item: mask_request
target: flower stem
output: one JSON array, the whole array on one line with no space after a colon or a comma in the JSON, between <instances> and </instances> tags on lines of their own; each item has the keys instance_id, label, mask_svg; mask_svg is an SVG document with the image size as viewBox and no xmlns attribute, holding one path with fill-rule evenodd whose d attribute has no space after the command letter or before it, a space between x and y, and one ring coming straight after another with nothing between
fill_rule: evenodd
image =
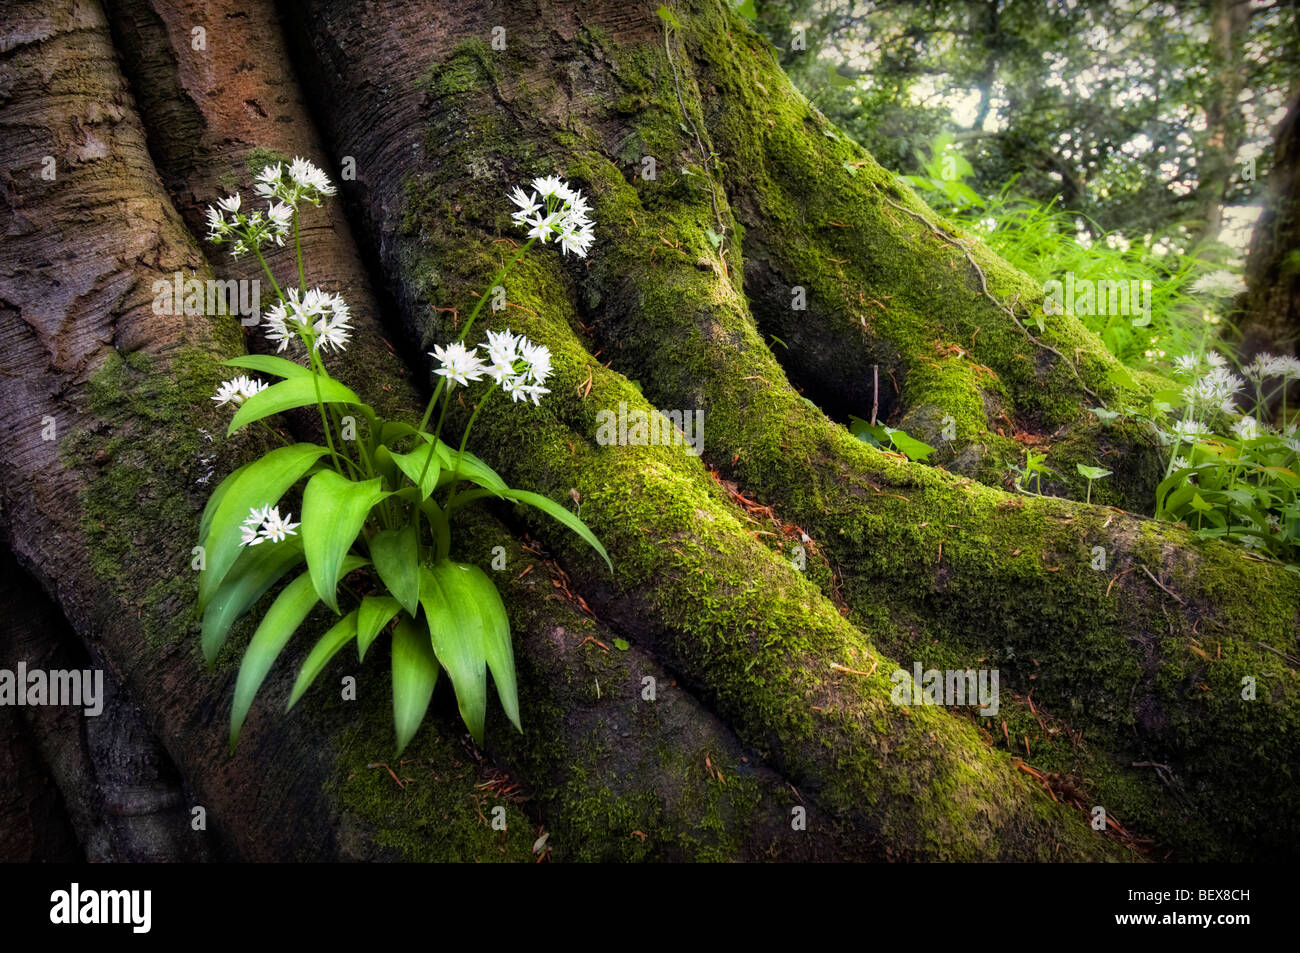
<instances>
[{"instance_id":1,"label":"flower stem","mask_svg":"<svg viewBox=\"0 0 1300 953\"><path fill-rule=\"evenodd\" d=\"M450 494L454 492L455 485L459 477L461 461L466 450L468 439L474 423L478 415L491 396L499 389L499 383L495 383L480 400L474 409L464 431L452 473L452 478L449 484L449 495L448 499L450 503Z\"/></svg>"},{"instance_id":2,"label":"flower stem","mask_svg":"<svg viewBox=\"0 0 1300 953\"><path fill-rule=\"evenodd\" d=\"M536 240L535 236L529 239L501 269L493 278L485 291L476 304L458 338L459 342L464 340L487 299L492 294L492 290L499 284L513 267L523 256Z\"/></svg>"},{"instance_id":3,"label":"flower stem","mask_svg":"<svg viewBox=\"0 0 1300 953\"><path fill-rule=\"evenodd\" d=\"M298 212L295 204L293 219L295 244L298 270L300 281L300 294L306 294L306 288L305 273L304 269L298 222Z\"/></svg>"}]
</instances>

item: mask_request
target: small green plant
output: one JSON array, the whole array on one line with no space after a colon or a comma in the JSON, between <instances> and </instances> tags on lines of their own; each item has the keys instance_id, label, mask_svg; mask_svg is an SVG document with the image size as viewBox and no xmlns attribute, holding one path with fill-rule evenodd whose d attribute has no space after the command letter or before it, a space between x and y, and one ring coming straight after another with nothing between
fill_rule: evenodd
<instances>
[{"instance_id":1,"label":"small green plant","mask_svg":"<svg viewBox=\"0 0 1300 953\"><path fill-rule=\"evenodd\" d=\"M237 469L212 492L199 524L203 561L199 582L202 650L211 665L233 626L271 588L293 575L265 612L242 658L235 689L229 740L234 747L255 695L290 638L321 602L338 618L304 660L288 704L293 707L338 651L354 641L361 660L382 632L390 629L393 714L399 752L407 746L423 719L442 670L452 683L461 717L475 740L483 741L489 671L510 723L522 731L509 623L497 587L478 566L449 559L457 511L480 499L495 498L536 507L576 533L610 563L604 548L586 525L566 508L537 493L512 488L486 463L465 449L475 421L497 392L539 405L552 364L549 350L507 330L487 333L485 361L463 343L489 295L535 242L555 239L563 252L584 257L593 238L585 199L557 178L536 179L530 192L513 189L514 222L529 228L527 241L492 280L469 316L458 340L433 350L439 379L418 426L383 418L326 369L324 355L347 347L352 328L344 299L307 285L298 231L299 207L335 193L323 171L298 158L287 169L276 163L257 173L255 191L269 202L267 211L244 212L237 193L208 210L209 240L257 256L276 296L266 315L267 336L281 351L302 346L307 366L276 355L246 355L225 364L280 379L269 385L244 374L222 384L213 400L236 406L229 433L257 423L281 441L265 419L293 408L316 407L326 444L290 442ZM486 380L492 383L479 397L457 448L443 442L442 429L455 390ZM282 244L291 232L297 253L297 286L283 291L260 251L267 242ZM303 480L300 523L280 514L282 497Z\"/></svg>"},{"instance_id":2,"label":"small green plant","mask_svg":"<svg viewBox=\"0 0 1300 953\"><path fill-rule=\"evenodd\" d=\"M1045 461L1047 456L1046 452L1039 453L1032 450L1026 450L1026 461L1023 468L1011 465L1010 469L1018 475L1014 483L1014 488L1019 492L1031 495L1042 495L1041 479L1044 474L1053 474L1057 472L1046 465ZM1034 490L1030 492L1029 487L1031 479L1034 484Z\"/></svg>"},{"instance_id":3,"label":"small green plant","mask_svg":"<svg viewBox=\"0 0 1300 953\"><path fill-rule=\"evenodd\" d=\"M1090 504L1092 482L1112 475L1112 471L1099 467L1080 464L1076 464L1077 472L1088 480L1086 502Z\"/></svg>"},{"instance_id":4,"label":"small green plant","mask_svg":"<svg viewBox=\"0 0 1300 953\"><path fill-rule=\"evenodd\" d=\"M905 455L909 460L923 462L934 452L935 448L907 434L902 430L879 424L873 424L855 416L850 416L850 432L860 440L878 447L889 447L896 451Z\"/></svg>"},{"instance_id":5,"label":"small green plant","mask_svg":"<svg viewBox=\"0 0 1300 953\"><path fill-rule=\"evenodd\" d=\"M1165 476L1156 489L1156 518L1188 524L1201 538L1223 538L1290 564L1294 571L1300 561L1300 439L1285 402L1287 384L1300 379L1300 359L1260 355L1238 375L1228 368L1226 359L1212 350L1178 357L1175 372L1182 385L1157 392L1145 407L1124 409L1125 416L1148 422L1168 449ZM1261 423L1276 398L1282 398L1278 428ZM1241 411L1238 401L1247 401L1247 410Z\"/></svg>"}]
</instances>

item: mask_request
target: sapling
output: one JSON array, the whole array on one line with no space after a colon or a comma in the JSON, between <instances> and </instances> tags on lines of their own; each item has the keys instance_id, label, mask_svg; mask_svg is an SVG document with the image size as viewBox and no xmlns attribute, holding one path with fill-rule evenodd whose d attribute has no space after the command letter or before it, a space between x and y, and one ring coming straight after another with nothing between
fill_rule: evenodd
<instances>
[{"instance_id":1,"label":"sapling","mask_svg":"<svg viewBox=\"0 0 1300 953\"><path fill-rule=\"evenodd\" d=\"M1092 484L1094 480L1101 479L1111 475L1113 472L1100 467L1076 464L1076 468L1079 474L1085 477L1088 481L1086 499L1086 503L1090 504L1091 490Z\"/></svg>"}]
</instances>

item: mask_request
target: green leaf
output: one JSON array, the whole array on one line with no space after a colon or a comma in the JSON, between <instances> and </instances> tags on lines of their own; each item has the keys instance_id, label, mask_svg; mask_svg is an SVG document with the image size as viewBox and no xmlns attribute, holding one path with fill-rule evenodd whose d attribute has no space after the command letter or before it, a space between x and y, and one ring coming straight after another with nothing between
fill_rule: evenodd
<instances>
[{"instance_id":1,"label":"green leaf","mask_svg":"<svg viewBox=\"0 0 1300 953\"><path fill-rule=\"evenodd\" d=\"M402 614L394 630L391 658L392 666L393 708L398 755L404 750L414 736L425 715L438 678L439 666L428 637L409 616Z\"/></svg>"},{"instance_id":2,"label":"green leaf","mask_svg":"<svg viewBox=\"0 0 1300 953\"><path fill-rule=\"evenodd\" d=\"M335 380L308 372L307 376L294 377L273 385L246 399L235 414L228 428L229 436L248 424L286 410L318 403L317 386L319 385L320 400L325 403L348 403L362 407L366 406L354 392Z\"/></svg>"},{"instance_id":3,"label":"green leaf","mask_svg":"<svg viewBox=\"0 0 1300 953\"><path fill-rule=\"evenodd\" d=\"M612 572L612 563L605 549L599 540L583 521L562 505L541 494L523 490L507 489L502 495L511 501L532 506L549 515L573 531L593 548L606 562Z\"/></svg>"},{"instance_id":4,"label":"green leaf","mask_svg":"<svg viewBox=\"0 0 1300 953\"><path fill-rule=\"evenodd\" d=\"M451 679L462 719L476 741L482 744L486 709L486 693L487 671L482 642L482 616L459 581L447 578L448 562L438 562L432 568L423 566L420 596L433 649L438 661Z\"/></svg>"},{"instance_id":5,"label":"green leaf","mask_svg":"<svg viewBox=\"0 0 1300 953\"><path fill-rule=\"evenodd\" d=\"M392 595L412 617L418 615L420 582L419 549L417 530L413 523L400 529L384 530L377 533L370 539L370 555L376 571Z\"/></svg>"},{"instance_id":6,"label":"green leaf","mask_svg":"<svg viewBox=\"0 0 1300 953\"><path fill-rule=\"evenodd\" d=\"M852 176L858 176L858 170L857 166L847 160L846 160L841 163L842 167Z\"/></svg>"},{"instance_id":7,"label":"green leaf","mask_svg":"<svg viewBox=\"0 0 1300 953\"><path fill-rule=\"evenodd\" d=\"M400 481L399 475L401 472L398 467L389 448L379 444L375 449L372 458L376 473L388 480L390 485L399 485Z\"/></svg>"},{"instance_id":8,"label":"green leaf","mask_svg":"<svg viewBox=\"0 0 1300 953\"><path fill-rule=\"evenodd\" d=\"M302 377L310 377L313 373L310 369L286 359L270 355L252 354L239 356L223 362L226 366L239 367L273 375L287 379Z\"/></svg>"},{"instance_id":9,"label":"green leaf","mask_svg":"<svg viewBox=\"0 0 1300 953\"><path fill-rule=\"evenodd\" d=\"M886 431L895 448L906 455L910 460L923 461L931 454L935 452L935 448L913 437L898 429L886 427Z\"/></svg>"},{"instance_id":10,"label":"green leaf","mask_svg":"<svg viewBox=\"0 0 1300 953\"><path fill-rule=\"evenodd\" d=\"M1186 398L1181 388L1171 388L1158 391L1151 398L1152 403L1163 405L1170 409L1174 409L1184 406L1186 402Z\"/></svg>"},{"instance_id":11,"label":"green leaf","mask_svg":"<svg viewBox=\"0 0 1300 953\"><path fill-rule=\"evenodd\" d=\"M516 673L507 614L496 586L481 568L473 564L445 563L434 565L445 591L458 587L464 592L466 600L476 606L481 617L480 642L481 650L493 679L501 705L512 724L522 732L518 703Z\"/></svg>"},{"instance_id":12,"label":"green leaf","mask_svg":"<svg viewBox=\"0 0 1300 953\"><path fill-rule=\"evenodd\" d=\"M241 525L253 507L277 504L286 490L306 473L328 449L309 443L298 443L287 447L277 448L233 474L224 488L218 488L222 498L213 511L207 534L200 537L205 550L205 566L199 577L199 610L204 609L236 559L241 548Z\"/></svg>"},{"instance_id":13,"label":"green leaf","mask_svg":"<svg viewBox=\"0 0 1300 953\"><path fill-rule=\"evenodd\" d=\"M615 638L613 641L615 647L621 651L628 651L630 648L630 644L627 640L620 638Z\"/></svg>"},{"instance_id":14,"label":"green leaf","mask_svg":"<svg viewBox=\"0 0 1300 953\"><path fill-rule=\"evenodd\" d=\"M427 446L408 453L389 452L392 460L414 485L420 480L421 471L425 476L420 486L422 499L427 499L437 487L441 471L439 455L435 452L426 472L425 467L429 452Z\"/></svg>"},{"instance_id":15,"label":"green leaf","mask_svg":"<svg viewBox=\"0 0 1300 953\"><path fill-rule=\"evenodd\" d=\"M1192 508L1202 513L1214 510L1215 506L1204 499L1199 492L1194 492L1190 501Z\"/></svg>"},{"instance_id":16,"label":"green leaf","mask_svg":"<svg viewBox=\"0 0 1300 953\"><path fill-rule=\"evenodd\" d=\"M465 479L493 492L498 495L504 495L508 487L503 478L482 460L466 450L459 462L458 479ZM451 481L451 472L456 468L458 451L439 441L435 447L445 474L439 485Z\"/></svg>"},{"instance_id":17,"label":"green leaf","mask_svg":"<svg viewBox=\"0 0 1300 953\"><path fill-rule=\"evenodd\" d=\"M1113 472L1100 467L1076 464L1076 469L1080 475L1090 480L1100 479L1111 475Z\"/></svg>"},{"instance_id":18,"label":"green leaf","mask_svg":"<svg viewBox=\"0 0 1300 953\"><path fill-rule=\"evenodd\" d=\"M711 228L706 227L706 235L714 249L718 249L721 245L724 237L723 235L713 231Z\"/></svg>"},{"instance_id":19,"label":"green leaf","mask_svg":"<svg viewBox=\"0 0 1300 953\"><path fill-rule=\"evenodd\" d=\"M331 470L321 470L312 477L304 490L301 529L305 555L312 581L320 598L338 614L336 589L343 572L341 568L345 556L357 538L371 509L390 494L382 490L382 480L376 478L363 482L354 482Z\"/></svg>"},{"instance_id":20,"label":"green leaf","mask_svg":"<svg viewBox=\"0 0 1300 953\"><path fill-rule=\"evenodd\" d=\"M334 655L356 636L358 613L354 610L343 617L320 638L303 663L290 695L286 710L291 709L315 680Z\"/></svg>"},{"instance_id":21,"label":"green leaf","mask_svg":"<svg viewBox=\"0 0 1300 953\"><path fill-rule=\"evenodd\" d=\"M243 724L256 694L274 662L289 640L319 601L308 573L303 573L281 591L263 618L244 654L238 674L231 716L231 748L235 746ZM344 562L343 571L348 572L367 564L367 560L350 555Z\"/></svg>"},{"instance_id":22,"label":"green leaf","mask_svg":"<svg viewBox=\"0 0 1300 953\"><path fill-rule=\"evenodd\" d=\"M675 28L681 29L681 22L671 10L666 6L661 3L656 12L659 18Z\"/></svg>"},{"instance_id":23,"label":"green leaf","mask_svg":"<svg viewBox=\"0 0 1300 953\"><path fill-rule=\"evenodd\" d=\"M392 441L407 437L424 436L421 432L411 425L401 421L384 420L379 431L379 444L386 445Z\"/></svg>"},{"instance_id":24,"label":"green leaf","mask_svg":"<svg viewBox=\"0 0 1300 953\"><path fill-rule=\"evenodd\" d=\"M239 477L252 464L245 464L232 472L219 484L209 497L201 517L199 527L199 538L201 542L206 536L217 508L226 494Z\"/></svg>"},{"instance_id":25,"label":"green leaf","mask_svg":"<svg viewBox=\"0 0 1300 953\"><path fill-rule=\"evenodd\" d=\"M358 610L357 621L357 643L359 660L364 662L364 657L370 646L382 630L401 609L400 603L390 596L364 596Z\"/></svg>"},{"instance_id":26,"label":"green leaf","mask_svg":"<svg viewBox=\"0 0 1300 953\"><path fill-rule=\"evenodd\" d=\"M259 598L292 568L303 561L302 543L298 537L290 537L279 543L266 542L255 546L246 547L204 611L201 630L201 644L203 653L209 665L213 663L228 635L231 626L255 604Z\"/></svg>"}]
</instances>

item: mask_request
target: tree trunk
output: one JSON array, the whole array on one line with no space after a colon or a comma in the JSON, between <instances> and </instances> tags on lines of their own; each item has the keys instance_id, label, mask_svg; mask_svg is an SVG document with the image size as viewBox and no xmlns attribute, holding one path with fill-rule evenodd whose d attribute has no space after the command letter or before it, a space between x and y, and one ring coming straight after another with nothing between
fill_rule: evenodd
<instances>
[{"instance_id":1,"label":"tree trunk","mask_svg":"<svg viewBox=\"0 0 1300 953\"><path fill-rule=\"evenodd\" d=\"M1277 131L1273 166L1270 172L1262 210L1254 231L1246 267L1247 290L1243 304L1244 315L1239 324L1242 352L1247 358L1264 351L1278 355L1300 355L1300 257L1296 251L1300 244L1300 82L1288 102L1285 116Z\"/></svg>"},{"instance_id":2,"label":"tree trunk","mask_svg":"<svg viewBox=\"0 0 1300 953\"><path fill-rule=\"evenodd\" d=\"M1102 460L1117 473L1111 501L1137 507L1157 479L1155 450L1139 433L1101 431L1085 409L1123 394L1100 342L1066 316L1038 331L1036 285L942 221L806 104L779 70L769 48L720 3L674 3L668 20L627 4L372 5L361 18L351 5L313 0L270 5L119 0L107 6L19 4L0 49L0 126L12 144L0 265L3 538L139 712L140 781L153 783L161 810L204 808L208 828L146 841L177 857L573 859L790 858L1031 859L1249 858L1297 852L1295 645L1300 584L1295 575L1118 509L1012 496L997 487L1026 434L1053 443L1058 469ZM329 157L344 201L310 219L304 247L313 281L346 294L358 331L335 373L389 415L419 416L432 344L445 342L512 248L504 191L537 175L561 174L592 196L599 242L586 263L538 245L505 280L507 307L484 322L521 331L553 350L556 381L543 405L480 418L470 446L513 483L574 504L611 552L614 574L546 526L505 508L478 516L457 534L458 558L483 564L503 545L509 571L497 574L514 630L525 734L490 717L486 751L465 738L445 693L401 763L392 761L385 665L337 658L303 707L280 714L292 663L274 670L233 757L222 747L237 650L227 649L210 675L197 650L191 554L199 510L216 479L263 448L247 435L228 439L209 398L224 357L266 344L229 317L154 315L151 283L181 271L253 278L246 264L199 248L202 208L271 156ZM1003 685L1000 715L891 701L893 671L997 668ZM596 413L622 405L704 411L703 459L675 447L599 445ZM835 419L872 413L872 370L879 375L878 416L942 446L940 468L902 462L855 440ZM345 702L326 686L354 673L359 700ZM1242 700L1242 678L1258 682L1257 701ZM69 806L82 800L50 766ZM504 833L487 819L504 806Z\"/></svg>"}]
</instances>

